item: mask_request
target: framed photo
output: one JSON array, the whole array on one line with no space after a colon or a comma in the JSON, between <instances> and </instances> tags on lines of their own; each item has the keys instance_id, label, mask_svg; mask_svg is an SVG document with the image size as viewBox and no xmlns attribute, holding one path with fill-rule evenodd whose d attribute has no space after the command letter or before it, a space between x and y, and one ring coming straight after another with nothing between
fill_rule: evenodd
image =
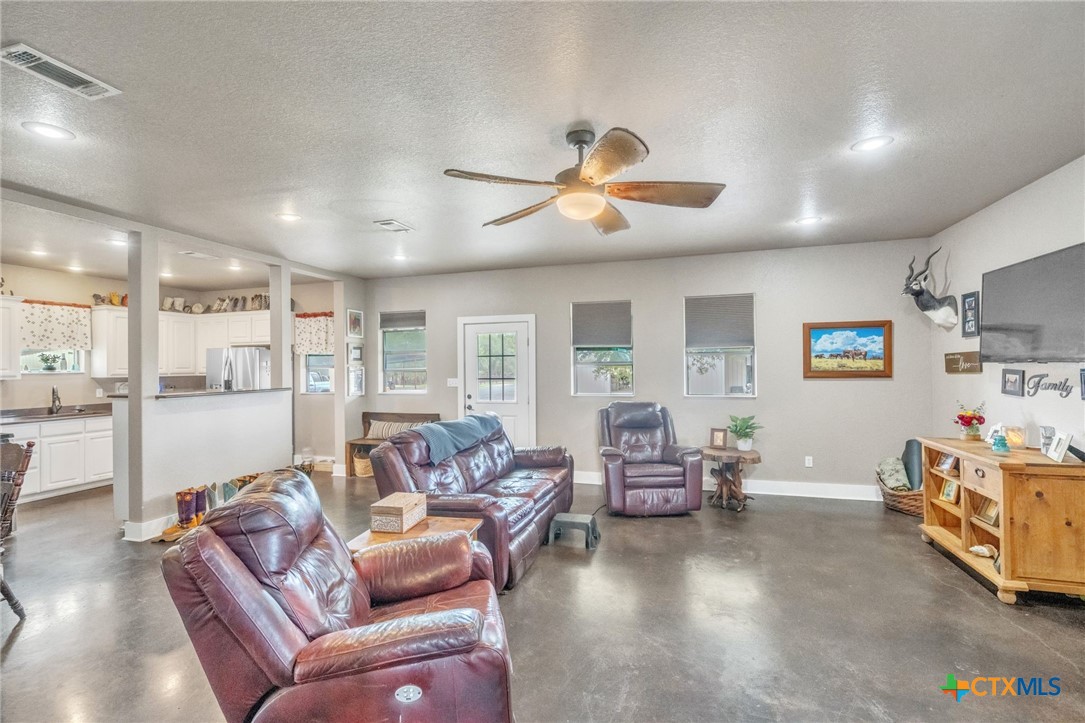
<instances>
[{"instance_id":1,"label":"framed photo","mask_svg":"<svg viewBox=\"0 0 1085 723\"><path fill-rule=\"evenodd\" d=\"M726 448L727 444L728 428L711 428L710 437L710 442L709 446L713 447Z\"/></svg>"},{"instance_id":2,"label":"framed photo","mask_svg":"<svg viewBox=\"0 0 1085 723\"><path fill-rule=\"evenodd\" d=\"M347 357L348 364L360 364L364 362L364 346L361 344L349 343L348 341L347 348L348 352Z\"/></svg>"},{"instance_id":3,"label":"framed photo","mask_svg":"<svg viewBox=\"0 0 1085 723\"><path fill-rule=\"evenodd\" d=\"M348 396L363 396L365 393L365 367L350 367L348 370Z\"/></svg>"},{"instance_id":4,"label":"framed photo","mask_svg":"<svg viewBox=\"0 0 1085 723\"><path fill-rule=\"evenodd\" d=\"M939 497L944 501L949 503L956 504L959 492L959 483L955 480L944 480Z\"/></svg>"},{"instance_id":5,"label":"framed photo","mask_svg":"<svg viewBox=\"0 0 1085 723\"><path fill-rule=\"evenodd\" d=\"M1001 389L1002 394L1021 397L1025 396L1024 379L1025 374L1023 370L1007 369L1003 369Z\"/></svg>"},{"instance_id":6,"label":"framed photo","mask_svg":"<svg viewBox=\"0 0 1085 723\"><path fill-rule=\"evenodd\" d=\"M892 320L887 320L873 321L803 323L803 378L881 378L892 377Z\"/></svg>"},{"instance_id":7,"label":"framed photo","mask_svg":"<svg viewBox=\"0 0 1085 723\"><path fill-rule=\"evenodd\" d=\"M991 498L984 498L984 500L977 510L975 517L988 524L994 526L998 526L999 514L999 505L997 501Z\"/></svg>"},{"instance_id":8,"label":"framed photo","mask_svg":"<svg viewBox=\"0 0 1085 723\"><path fill-rule=\"evenodd\" d=\"M962 320L961 332L963 338L975 337L979 336L979 292L976 291L967 293L961 295L961 322Z\"/></svg>"},{"instance_id":9,"label":"framed photo","mask_svg":"<svg viewBox=\"0 0 1085 723\"><path fill-rule=\"evenodd\" d=\"M346 321L347 325L346 336L350 338L364 338L364 315L362 311L350 309L346 310Z\"/></svg>"},{"instance_id":10,"label":"framed photo","mask_svg":"<svg viewBox=\"0 0 1085 723\"><path fill-rule=\"evenodd\" d=\"M936 468L945 473L956 477L956 470L955 468L957 459L955 455L946 453L942 453L936 463Z\"/></svg>"},{"instance_id":11,"label":"framed photo","mask_svg":"<svg viewBox=\"0 0 1085 723\"><path fill-rule=\"evenodd\" d=\"M1046 452L1047 456L1057 462L1061 463L1068 449L1071 439L1071 435L1065 432L1056 431L1049 447Z\"/></svg>"}]
</instances>

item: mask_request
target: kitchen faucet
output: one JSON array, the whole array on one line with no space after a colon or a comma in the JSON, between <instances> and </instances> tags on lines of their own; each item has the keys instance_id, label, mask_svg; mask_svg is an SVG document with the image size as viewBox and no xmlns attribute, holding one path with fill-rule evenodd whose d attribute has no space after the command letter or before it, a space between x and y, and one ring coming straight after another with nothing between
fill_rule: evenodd
<instances>
[{"instance_id":1,"label":"kitchen faucet","mask_svg":"<svg viewBox=\"0 0 1085 723\"><path fill-rule=\"evenodd\" d=\"M61 401L57 386L55 384L52 388L52 402L50 408L50 414L56 415L61 411L62 407Z\"/></svg>"}]
</instances>

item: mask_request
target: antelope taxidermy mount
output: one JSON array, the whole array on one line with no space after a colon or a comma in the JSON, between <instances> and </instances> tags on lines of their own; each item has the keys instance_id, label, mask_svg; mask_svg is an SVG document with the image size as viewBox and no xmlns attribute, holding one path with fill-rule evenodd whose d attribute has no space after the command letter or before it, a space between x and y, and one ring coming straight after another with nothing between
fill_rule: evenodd
<instances>
[{"instance_id":1,"label":"antelope taxidermy mount","mask_svg":"<svg viewBox=\"0 0 1085 723\"><path fill-rule=\"evenodd\" d=\"M923 269L917 273L914 269L915 256L909 264L908 273L902 295L911 295L914 299L917 307L935 323L945 329L952 329L958 322L958 307L955 295L937 297L926 287L925 283L929 277L931 259L942 249L940 248L930 254Z\"/></svg>"}]
</instances>

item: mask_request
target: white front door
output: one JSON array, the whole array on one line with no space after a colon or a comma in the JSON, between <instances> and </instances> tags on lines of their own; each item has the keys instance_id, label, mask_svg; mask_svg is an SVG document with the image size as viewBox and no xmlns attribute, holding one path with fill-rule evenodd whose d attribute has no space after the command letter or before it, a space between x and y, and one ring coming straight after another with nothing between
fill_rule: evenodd
<instances>
[{"instance_id":1,"label":"white front door","mask_svg":"<svg viewBox=\"0 0 1085 723\"><path fill-rule=\"evenodd\" d=\"M503 427L515 447L535 445L534 372L533 317L512 317L460 318L461 365L460 384L461 416L473 413L493 412L500 416ZM506 321L501 318L516 319Z\"/></svg>"}]
</instances>

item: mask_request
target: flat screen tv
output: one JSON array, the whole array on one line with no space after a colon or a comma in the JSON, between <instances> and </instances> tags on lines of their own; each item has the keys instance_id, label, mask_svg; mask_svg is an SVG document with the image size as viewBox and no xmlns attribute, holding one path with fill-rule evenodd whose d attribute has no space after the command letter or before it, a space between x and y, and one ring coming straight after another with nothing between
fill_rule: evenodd
<instances>
[{"instance_id":1,"label":"flat screen tv","mask_svg":"<svg viewBox=\"0 0 1085 723\"><path fill-rule=\"evenodd\" d=\"M1009 363L1036 362L1085 362L1085 244L1080 244L983 274L980 302L980 356L982 361Z\"/></svg>"}]
</instances>

